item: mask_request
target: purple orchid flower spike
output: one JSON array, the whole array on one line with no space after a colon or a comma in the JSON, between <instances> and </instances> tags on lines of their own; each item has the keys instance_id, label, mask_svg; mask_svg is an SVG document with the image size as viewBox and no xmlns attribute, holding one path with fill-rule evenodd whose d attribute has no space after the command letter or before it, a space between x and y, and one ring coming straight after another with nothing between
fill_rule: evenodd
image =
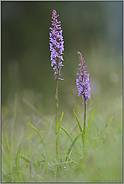
<instances>
[{"instance_id":1,"label":"purple orchid flower spike","mask_svg":"<svg viewBox=\"0 0 124 184\"><path fill-rule=\"evenodd\" d=\"M51 16L52 20L52 27L50 27L51 33L50 31L50 36L49 38L51 43L50 43L51 59L51 65L53 68L55 79L57 79L57 78L61 80L65 80L58 77L61 75L61 67L65 65L62 64L63 59L62 55L64 50L64 45L63 45L64 43L62 34L61 25L61 21L58 21L57 18L59 15L58 16L56 10L53 10L52 13L52 18Z\"/></svg>"},{"instance_id":2,"label":"purple orchid flower spike","mask_svg":"<svg viewBox=\"0 0 124 184\"><path fill-rule=\"evenodd\" d=\"M78 70L80 71L80 72L76 74L80 77L77 79L76 78L76 82L78 91L78 96L82 95L82 99L83 97L85 104L87 101L87 99L90 99L90 94L91 90L89 80L89 74L85 73L87 72L87 66L85 66L85 63L84 58L83 58L81 53L80 52L76 52L78 53L79 61L80 61Z\"/></svg>"}]
</instances>

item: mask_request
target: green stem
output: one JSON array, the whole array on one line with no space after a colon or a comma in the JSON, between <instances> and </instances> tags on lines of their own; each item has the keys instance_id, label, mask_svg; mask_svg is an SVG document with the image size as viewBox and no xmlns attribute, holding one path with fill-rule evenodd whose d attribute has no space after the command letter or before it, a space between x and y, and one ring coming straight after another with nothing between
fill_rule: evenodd
<instances>
[{"instance_id":1,"label":"green stem","mask_svg":"<svg viewBox=\"0 0 124 184\"><path fill-rule=\"evenodd\" d=\"M58 76L57 74L56 85L56 122L55 126L56 132L56 134L58 129L57 122L57 118L58 104Z\"/></svg>"},{"instance_id":2,"label":"green stem","mask_svg":"<svg viewBox=\"0 0 124 184\"><path fill-rule=\"evenodd\" d=\"M86 99L84 102L84 126L83 131L84 141L83 139L84 143L83 145L85 146L85 135L86 123Z\"/></svg>"}]
</instances>

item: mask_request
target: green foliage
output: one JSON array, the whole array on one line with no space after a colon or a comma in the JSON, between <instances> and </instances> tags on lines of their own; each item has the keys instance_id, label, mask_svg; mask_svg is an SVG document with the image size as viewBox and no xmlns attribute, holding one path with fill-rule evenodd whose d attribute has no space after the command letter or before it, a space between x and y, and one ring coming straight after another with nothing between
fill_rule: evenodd
<instances>
[{"instance_id":1,"label":"green foliage","mask_svg":"<svg viewBox=\"0 0 124 184\"><path fill-rule=\"evenodd\" d=\"M47 152L46 145L44 140L40 133L34 126L29 123L29 124L36 132L39 136L44 146L44 148L47 154Z\"/></svg>"},{"instance_id":2,"label":"green foliage","mask_svg":"<svg viewBox=\"0 0 124 184\"><path fill-rule=\"evenodd\" d=\"M90 119L88 123L88 125L86 131L85 142L87 142L87 138L89 129L90 127L91 121L93 117L94 113L94 111L93 111Z\"/></svg>"},{"instance_id":3,"label":"green foliage","mask_svg":"<svg viewBox=\"0 0 124 184\"><path fill-rule=\"evenodd\" d=\"M18 147L18 148L15 161L15 171L18 171L19 159L19 154L21 147L22 144L20 143Z\"/></svg>"},{"instance_id":4,"label":"green foliage","mask_svg":"<svg viewBox=\"0 0 124 184\"><path fill-rule=\"evenodd\" d=\"M84 138L83 135L83 131L80 123L74 110L73 108L73 112L77 121L79 127L82 137L82 141L84 144L84 140L83 142Z\"/></svg>"},{"instance_id":5,"label":"green foliage","mask_svg":"<svg viewBox=\"0 0 124 184\"><path fill-rule=\"evenodd\" d=\"M65 161L67 161L67 159L72 149L72 148L82 133L83 132L80 133L76 136L74 140L70 146L67 152L67 155Z\"/></svg>"},{"instance_id":6,"label":"green foliage","mask_svg":"<svg viewBox=\"0 0 124 184\"><path fill-rule=\"evenodd\" d=\"M59 122L59 124L57 129L56 142L56 157L58 160L58 142L59 134L60 126L64 113L63 111Z\"/></svg>"},{"instance_id":7,"label":"green foliage","mask_svg":"<svg viewBox=\"0 0 124 184\"><path fill-rule=\"evenodd\" d=\"M60 127L67 135L71 141L72 143L73 141L73 140L70 134L69 133L64 127L60 126Z\"/></svg>"},{"instance_id":8,"label":"green foliage","mask_svg":"<svg viewBox=\"0 0 124 184\"><path fill-rule=\"evenodd\" d=\"M25 108L25 104L19 103L21 101L18 95L16 98L16 107L15 104L15 97L11 106L7 106L9 114L7 117L3 112L2 134L1 157L1 176L2 182L99 182L122 182L122 108L121 104L122 96L108 101L108 108L106 108L106 101L104 101L102 97L97 109L97 104L95 102L93 109L90 110L90 104L88 107L87 118L85 153L82 149L82 131L81 122L83 122L83 114L79 119L74 111L75 116L70 114L71 118L67 116L67 112L61 114L60 120L58 126L58 133L55 135L55 116L44 116L42 119L38 109L34 110L29 107ZM75 119L76 117L76 122L79 128L72 130L75 125ZM20 127L17 121L21 121L22 125ZM81 111L79 108L78 113L79 117ZM58 155L56 159L56 150ZM62 121L64 115L64 120Z\"/></svg>"}]
</instances>

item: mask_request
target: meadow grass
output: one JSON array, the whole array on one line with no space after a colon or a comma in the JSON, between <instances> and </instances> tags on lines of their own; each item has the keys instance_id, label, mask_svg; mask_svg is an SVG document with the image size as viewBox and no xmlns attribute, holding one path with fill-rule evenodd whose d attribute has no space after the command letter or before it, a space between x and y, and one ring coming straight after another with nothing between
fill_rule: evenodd
<instances>
[{"instance_id":1,"label":"meadow grass","mask_svg":"<svg viewBox=\"0 0 124 184\"><path fill-rule=\"evenodd\" d=\"M8 110L8 114L6 109L2 109L2 131L1 158L2 168L1 181L4 182L122 182L122 106L120 105L123 97L119 97L109 102L107 108L104 100L102 100L102 105L99 109L95 103L93 108L89 109L88 108L87 117L85 152L83 149L81 132L81 128L78 123L72 109L73 116L71 120L64 117L66 111L62 114L58 115L59 119L61 118L60 124L58 126L59 132L57 136L55 130L55 116L44 116L34 106L28 107L25 113L25 105L20 97L16 95L14 100L11 106L5 106ZM81 113L80 115L75 111L78 120L83 127L83 119ZM102 107L105 111L100 111Z\"/></svg>"}]
</instances>

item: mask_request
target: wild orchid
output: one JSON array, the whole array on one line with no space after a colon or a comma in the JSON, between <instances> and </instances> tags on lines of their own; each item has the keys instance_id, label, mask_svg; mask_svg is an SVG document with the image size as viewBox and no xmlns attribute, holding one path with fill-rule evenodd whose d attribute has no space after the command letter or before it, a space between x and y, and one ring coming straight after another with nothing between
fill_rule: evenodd
<instances>
[{"instance_id":1,"label":"wild orchid","mask_svg":"<svg viewBox=\"0 0 124 184\"><path fill-rule=\"evenodd\" d=\"M50 27L51 33L50 31L50 36L49 38L51 43L50 43L51 59L51 65L53 68L54 73L54 77L56 81L56 123L55 128L56 126L56 133L57 131L57 118L58 102L58 79L63 80L65 80L60 78L61 72L61 67L65 65L62 64L63 58L63 56L62 56L64 49L64 45L63 45L64 43L62 34L61 25L61 21L58 21L57 18L59 15L58 16L56 10L54 10L52 11L52 15L51 19L52 17L51 23L52 21L52 27Z\"/></svg>"}]
</instances>

